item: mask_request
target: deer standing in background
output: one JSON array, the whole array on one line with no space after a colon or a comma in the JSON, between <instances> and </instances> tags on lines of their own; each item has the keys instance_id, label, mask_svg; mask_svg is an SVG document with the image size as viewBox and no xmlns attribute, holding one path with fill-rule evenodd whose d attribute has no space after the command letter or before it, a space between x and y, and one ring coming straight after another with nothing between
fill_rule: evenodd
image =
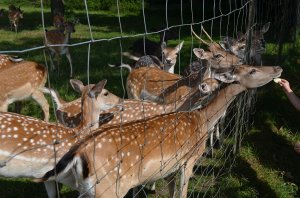
<instances>
[{"instance_id":1,"label":"deer standing in background","mask_svg":"<svg viewBox=\"0 0 300 198\"><path fill-rule=\"evenodd\" d=\"M8 16L10 23L11 30L13 30L13 26L14 28L16 33L18 32L18 28L20 19L23 19L23 12L20 8L20 5L19 8L15 7L14 5L10 5L9 8L8 12Z\"/></svg>"},{"instance_id":2,"label":"deer standing in background","mask_svg":"<svg viewBox=\"0 0 300 198\"><path fill-rule=\"evenodd\" d=\"M69 51L69 47L64 45L70 44L69 43L71 37L71 33L74 33L75 31L74 23L70 22L65 22L62 27L59 27L58 29L46 31L46 38L44 38L44 42L45 46L49 47L51 55L50 59L51 63L52 69L55 69L55 67L52 59L55 57L57 58L57 66L59 69L59 56L65 54L69 62L70 66L70 77L74 76L73 75L72 59ZM59 45L57 46L50 46L52 45Z\"/></svg>"},{"instance_id":3,"label":"deer standing in background","mask_svg":"<svg viewBox=\"0 0 300 198\"><path fill-rule=\"evenodd\" d=\"M44 120L48 122L49 120L49 105L42 91L44 87L47 80L47 72L46 68L42 65L35 62L29 61L21 61L17 63L12 63L12 61L6 58L6 64L0 69L0 81L1 79L0 88L0 111L5 112L8 110L8 105L16 101L20 101L26 99L30 97L34 99L41 107L44 113ZM15 76L12 79L12 73Z\"/></svg>"},{"instance_id":4,"label":"deer standing in background","mask_svg":"<svg viewBox=\"0 0 300 198\"><path fill-rule=\"evenodd\" d=\"M93 129L98 128L98 118L100 111L110 108L120 103L120 98L104 89L106 83L106 79L101 81L95 85L93 84L84 86L81 81L75 80L71 80L74 89L81 92L82 112L82 120L79 126L73 129L60 126L62 125L53 124L30 117L7 112L0 112L0 124L1 128L0 133L1 138L0 151L0 175L4 177L9 177L18 178L22 177L29 178L40 178L48 171L52 169L55 165L55 161L60 159L63 154L67 152L70 147L77 141L86 135L90 133ZM54 181L50 181L45 183L49 198L55 198L57 194L56 191L56 186Z\"/></svg>"},{"instance_id":5,"label":"deer standing in background","mask_svg":"<svg viewBox=\"0 0 300 198\"><path fill-rule=\"evenodd\" d=\"M171 178L177 171L181 171L179 197L187 197L188 186L190 177L193 175L193 168L205 150L205 144L210 128L214 126L226 109L234 100L238 94L250 88L256 88L264 85L281 75L282 71L282 67L257 67L239 66L233 71L226 74L220 77L228 78L231 81L238 81L240 84L231 84L219 92L217 97L212 100L210 104L201 109L190 112L181 112L162 115L140 121L132 122L124 125L95 130L93 134L87 137L82 141L77 143L60 159L55 168L48 172L40 179L35 181L51 181L55 179L80 191L81 196L92 197L124 197L129 190L139 185L154 181L171 176L168 185L171 197L175 197L175 180ZM77 178L75 182L73 178Z\"/></svg>"}]
</instances>

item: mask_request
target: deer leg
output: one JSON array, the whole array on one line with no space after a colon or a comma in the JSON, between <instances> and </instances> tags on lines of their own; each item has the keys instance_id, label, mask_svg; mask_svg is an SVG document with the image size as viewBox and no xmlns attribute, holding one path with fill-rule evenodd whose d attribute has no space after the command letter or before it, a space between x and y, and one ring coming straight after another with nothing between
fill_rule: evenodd
<instances>
[{"instance_id":1,"label":"deer leg","mask_svg":"<svg viewBox=\"0 0 300 198\"><path fill-rule=\"evenodd\" d=\"M38 102L40 106L41 106L44 113L44 120L47 122L49 122L49 105L47 100L44 95L41 91L38 90L36 91L32 94L32 98L37 102Z\"/></svg>"},{"instance_id":2,"label":"deer leg","mask_svg":"<svg viewBox=\"0 0 300 198\"><path fill-rule=\"evenodd\" d=\"M48 181L44 182L44 183L47 193L48 197L51 198L56 198L57 192L56 186L56 182L54 181Z\"/></svg>"},{"instance_id":3,"label":"deer leg","mask_svg":"<svg viewBox=\"0 0 300 198\"><path fill-rule=\"evenodd\" d=\"M14 106L15 104L15 109L14 109L16 113L20 114L22 107L22 101L19 101L15 102Z\"/></svg>"},{"instance_id":4,"label":"deer leg","mask_svg":"<svg viewBox=\"0 0 300 198\"><path fill-rule=\"evenodd\" d=\"M175 179L176 173L174 173L170 175L165 178L166 182L167 181L169 193L170 198L175 198L176 196L176 186Z\"/></svg>"},{"instance_id":5,"label":"deer leg","mask_svg":"<svg viewBox=\"0 0 300 198\"><path fill-rule=\"evenodd\" d=\"M8 104L9 103L5 102L0 106L0 112L7 112L8 108Z\"/></svg>"},{"instance_id":6,"label":"deer leg","mask_svg":"<svg viewBox=\"0 0 300 198\"><path fill-rule=\"evenodd\" d=\"M50 60L51 66L51 70L54 71L56 69L54 64L53 59L55 55L55 53L50 50L48 51L49 53Z\"/></svg>"},{"instance_id":7,"label":"deer leg","mask_svg":"<svg viewBox=\"0 0 300 198\"><path fill-rule=\"evenodd\" d=\"M195 158L190 158L180 169L180 188L179 197L181 198L185 198L187 197L188 187L189 180L190 178L193 174L193 168L198 157L197 158L193 157ZM200 149L204 151L205 147L205 144L203 144L203 147L204 148Z\"/></svg>"},{"instance_id":8,"label":"deer leg","mask_svg":"<svg viewBox=\"0 0 300 198\"><path fill-rule=\"evenodd\" d=\"M67 50L66 55L67 58L69 62L70 66L70 77L73 77L73 73L72 64L71 54L70 56L69 50Z\"/></svg>"},{"instance_id":9,"label":"deer leg","mask_svg":"<svg viewBox=\"0 0 300 198\"><path fill-rule=\"evenodd\" d=\"M17 34L17 26L16 22L13 23L15 31Z\"/></svg>"}]
</instances>

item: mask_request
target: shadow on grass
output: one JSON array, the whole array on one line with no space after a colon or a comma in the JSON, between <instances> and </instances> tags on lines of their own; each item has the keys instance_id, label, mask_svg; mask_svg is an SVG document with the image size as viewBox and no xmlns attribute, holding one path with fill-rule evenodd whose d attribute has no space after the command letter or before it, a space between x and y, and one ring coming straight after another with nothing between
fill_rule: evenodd
<instances>
[{"instance_id":1,"label":"shadow on grass","mask_svg":"<svg viewBox=\"0 0 300 198\"><path fill-rule=\"evenodd\" d=\"M19 180L7 179L0 179L0 192L1 198L29 198L27 197L34 198L48 198L45 188L43 183L35 183L25 180L17 179ZM78 193L75 191L67 190L67 192L61 192L60 195L61 198L73 198L78 196Z\"/></svg>"}]
</instances>

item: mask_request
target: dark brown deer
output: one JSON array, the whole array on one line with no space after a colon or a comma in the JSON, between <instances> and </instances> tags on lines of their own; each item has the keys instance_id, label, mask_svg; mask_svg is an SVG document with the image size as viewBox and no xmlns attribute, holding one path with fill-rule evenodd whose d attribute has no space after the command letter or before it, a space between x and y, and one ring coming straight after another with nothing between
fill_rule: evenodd
<instances>
[{"instance_id":1,"label":"dark brown deer","mask_svg":"<svg viewBox=\"0 0 300 198\"><path fill-rule=\"evenodd\" d=\"M238 81L240 84L231 84L219 92L216 98L204 108L190 112L181 112L162 115L140 121L132 122L124 125L95 130L92 135L88 136L82 141L73 146L60 160L57 164L55 168L45 174L39 181L51 181L55 179L80 191L81 196L92 197L124 197L129 190L139 185L165 178L180 170L181 172L180 192L179 197L187 197L188 186L190 177L193 175L193 168L205 150L205 144L210 128L214 126L226 109L234 100L237 95L249 88L256 88L264 85L281 75L282 71L281 67L260 67L238 66L231 72L219 77L227 78L231 81ZM169 184L170 194L172 198L174 195L175 183L172 179Z\"/></svg>"},{"instance_id":2,"label":"dark brown deer","mask_svg":"<svg viewBox=\"0 0 300 198\"><path fill-rule=\"evenodd\" d=\"M10 22L11 30L13 30L13 26L16 33L18 32L18 28L20 20L21 19L23 19L23 12L20 8L20 5L18 8L13 5L10 5L9 8L8 13L8 17Z\"/></svg>"},{"instance_id":3,"label":"dark brown deer","mask_svg":"<svg viewBox=\"0 0 300 198\"><path fill-rule=\"evenodd\" d=\"M270 22L264 24L262 28L258 30L254 30L252 33L250 52L250 58L251 64L256 65L260 65L262 64L261 55L264 53L266 45L264 37L264 34L268 31L270 26ZM250 30L249 30L244 34L240 32L239 32L236 39L235 38L227 37L221 37L220 45L226 50L227 50L231 52L239 57L245 61L246 55L246 41Z\"/></svg>"}]
</instances>

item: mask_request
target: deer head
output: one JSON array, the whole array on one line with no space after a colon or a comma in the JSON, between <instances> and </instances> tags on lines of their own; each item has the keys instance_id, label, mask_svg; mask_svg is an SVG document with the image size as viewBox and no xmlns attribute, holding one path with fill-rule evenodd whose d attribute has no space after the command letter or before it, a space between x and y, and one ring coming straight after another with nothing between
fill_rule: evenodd
<instances>
[{"instance_id":1,"label":"deer head","mask_svg":"<svg viewBox=\"0 0 300 198\"><path fill-rule=\"evenodd\" d=\"M204 29L202 25L202 29L204 33L205 33L210 40L210 42L207 42L199 37L194 31L191 25L191 30L195 37L199 39L202 42L207 45L210 51L210 54L205 54L208 55L210 58L211 56L211 61L209 64L211 68L216 69L226 69L231 67L235 65L239 65L242 64L242 60L238 57L236 55L229 53L231 52L226 51L217 43L212 40L212 39Z\"/></svg>"}]
</instances>

